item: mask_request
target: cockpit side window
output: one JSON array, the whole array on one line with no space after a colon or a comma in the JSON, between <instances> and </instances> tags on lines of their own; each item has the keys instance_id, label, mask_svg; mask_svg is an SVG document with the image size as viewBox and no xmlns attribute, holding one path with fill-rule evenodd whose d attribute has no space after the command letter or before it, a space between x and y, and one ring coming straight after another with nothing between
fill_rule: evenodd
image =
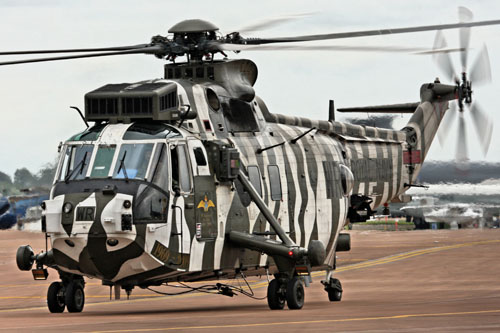
<instances>
[{"instance_id":1,"label":"cockpit side window","mask_svg":"<svg viewBox=\"0 0 500 333\"><path fill-rule=\"evenodd\" d=\"M167 189L168 185L168 155L166 149L166 144L159 144L156 149L155 156L153 162L153 166L151 169L151 174L150 179L151 177L153 183L157 185L163 189Z\"/></svg>"},{"instance_id":2,"label":"cockpit side window","mask_svg":"<svg viewBox=\"0 0 500 333\"><path fill-rule=\"evenodd\" d=\"M191 168L190 168L186 151L186 149L185 145L178 145L177 147L179 163L179 170L181 189L184 192L190 192L191 190L191 179L190 172Z\"/></svg>"},{"instance_id":3,"label":"cockpit side window","mask_svg":"<svg viewBox=\"0 0 500 333\"><path fill-rule=\"evenodd\" d=\"M159 191L155 188L146 184L141 184L138 189L138 193L134 202L134 223L165 223L167 220L169 198L164 193ZM168 192L168 182L169 178L168 165L168 157L166 145L162 143L157 145L154 155L152 167L148 179L151 179L154 184Z\"/></svg>"},{"instance_id":4,"label":"cockpit side window","mask_svg":"<svg viewBox=\"0 0 500 333\"><path fill-rule=\"evenodd\" d=\"M177 186L182 192L191 192L191 179L190 168L187 155L186 148L184 144L180 144L171 150L172 176L172 188L174 191Z\"/></svg>"}]
</instances>

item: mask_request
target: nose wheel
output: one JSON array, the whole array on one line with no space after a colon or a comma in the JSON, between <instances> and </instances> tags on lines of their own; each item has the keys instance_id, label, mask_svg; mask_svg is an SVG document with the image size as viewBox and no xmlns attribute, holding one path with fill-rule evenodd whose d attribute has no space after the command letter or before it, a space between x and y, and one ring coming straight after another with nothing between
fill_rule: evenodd
<instances>
[{"instance_id":1,"label":"nose wheel","mask_svg":"<svg viewBox=\"0 0 500 333\"><path fill-rule=\"evenodd\" d=\"M268 304L270 309L275 310L280 310L284 308L285 302L287 303L289 309L299 309L303 308L305 296L304 287L300 278L298 277L294 277L287 281L284 279L277 278L272 280L268 286L267 295Z\"/></svg>"},{"instance_id":2,"label":"nose wheel","mask_svg":"<svg viewBox=\"0 0 500 333\"><path fill-rule=\"evenodd\" d=\"M53 282L49 287L47 294L47 302L50 313L62 313L66 307L68 312L80 312L83 310L85 302L84 283L83 279L80 278L64 282Z\"/></svg>"}]
</instances>

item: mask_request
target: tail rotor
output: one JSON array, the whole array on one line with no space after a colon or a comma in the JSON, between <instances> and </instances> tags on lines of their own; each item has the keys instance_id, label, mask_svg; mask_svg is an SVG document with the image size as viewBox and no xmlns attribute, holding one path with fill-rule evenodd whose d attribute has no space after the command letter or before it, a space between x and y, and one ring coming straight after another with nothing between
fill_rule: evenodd
<instances>
[{"instance_id":1,"label":"tail rotor","mask_svg":"<svg viewBox=\"0 0 500 333\"><path fill-rule=\"evenodd\" d=\"M457 103L451 103L448 111L450 114L444 117L442 127L438 134L442 146L450 129L453 118L459 117L455 158L457 165L462 169L468 169L469 155L466 133L467 122L465 119L466 112L470 115L476 131L483 154L486 155L490 144L493 127L491 119L482 109L476 101L472 102L472 85L477 86L491 82L491 71L488 53L486 46L483 46L472 67L468 76L467 67L470 37L470 27L465 27L459 29L459 34L460 46L462 50L460 59L462 70L460 77L456 73L449 53L437 53L433 55L434 60L445 75L447 79L454 81L456 85L456 93ZM472 21L473 16L471 11L463 7L459 7L459 20L464 23ZM443 48L447 46L445 38L439 30L434 41L434 49Z\"/></svg>"}]
</instances>

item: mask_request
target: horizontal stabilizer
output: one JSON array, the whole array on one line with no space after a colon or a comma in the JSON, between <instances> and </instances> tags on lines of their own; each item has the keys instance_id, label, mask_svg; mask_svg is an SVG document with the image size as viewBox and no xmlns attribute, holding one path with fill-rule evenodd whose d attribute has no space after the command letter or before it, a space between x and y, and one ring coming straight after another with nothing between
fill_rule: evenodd
<instances>
[{"instance_id":1,"label":"horizontal stabilizer","mask_svg":"<svg viewBox=\"0 0 500 333\"><path fill-rule=\"evenodd\" d=\"M338 112L351 113L359 112L362 113L412 113L415 111L419 104L418 102L414 103L406 103L386 105L361 107L343 108L337 109Z\"/></svg>"}]
</instances>

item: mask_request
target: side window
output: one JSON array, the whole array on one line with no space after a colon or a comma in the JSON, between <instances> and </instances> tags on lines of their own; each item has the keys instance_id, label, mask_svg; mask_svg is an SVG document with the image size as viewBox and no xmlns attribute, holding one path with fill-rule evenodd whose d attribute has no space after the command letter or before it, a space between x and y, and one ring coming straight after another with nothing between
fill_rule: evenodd
<instances>
[{"instance_id":1,"label":"side window","mask_svg":"<svg viewBox=\"0 0 500 333\"><path fill-rule=\"evenodd\" d=\"M204 155L203 151L201 147L195 147L193 150L194 155L198 166L203 166L207 165L207 162Z\"/></svg>"},{"instance_id":2,"label":"side window","mask_svg":"<svg viewBox=\"0 0 500 333\"><path fill-rule=\"evenodd\" d=\"M248 171L249 179L252 184L260 196L262 197L261 177L260 172L258 166L248 166Z\"/></svg>"},{"instance_id":3,"label":"side window","mask_svg":"<svg viewBox=\"0 0 500 333\"><path fill-rule=\"evenodd\" d=\"M277 165L269 165L268 168L271 190L271 198L273 201L277 201L282 199L281 183L279 169Z\"/></svg>"},{"instance_id":4,"label":"side window","mask_svg":"<svg viewBox=\"0 0 500 333\"><path fill-rule=\"evenodd\" d=\"M134 208L133 212L134 216L134 223L165 223L167 220L169 198L165 194L150 186L144 184L140 184L138 190L137 198L134 202ZM162 143L157 146L150 174L148 178L152 178L152 182L161 188L167 190L169 177L168 166L168 152L165 144Z\"/></svg>"},{"instance_id":5,"label":"side window","mask_svg":"<svg viewBox=\"0 0 500 333\"><path fill-rule=\"evenodd\" d=\"M178 161L177 151L175 147L171 147L171 160L172 180L172 189L175 189L176 187L180 188L179 180Z\"/></svg>"},{"instance_id":6,"label":"side window","mask_svg":"<svg viewBox=\"0 0 500 333\"><path fill-rule=\"evenodd\" d=\"M179 187L182 192L191 192L191 180L190 169L185 147L186 146L182 144L178 144L175 148L171 150L172 162L172 188L173 190L176 186Z\"/></svg>"},{"instance_id":7,"label":"side window","mask_svg":"<svg viewBox=\"0 0 500 333\"><path fill-rule=\"evenodd\" d=\"M193 176L206 176L210 175L210 171L207 156L205 150L201 141L196 139L189 139L187 142L188 153L189 159L191 163L192 171Z\"/></svg>"}]
</instances>

